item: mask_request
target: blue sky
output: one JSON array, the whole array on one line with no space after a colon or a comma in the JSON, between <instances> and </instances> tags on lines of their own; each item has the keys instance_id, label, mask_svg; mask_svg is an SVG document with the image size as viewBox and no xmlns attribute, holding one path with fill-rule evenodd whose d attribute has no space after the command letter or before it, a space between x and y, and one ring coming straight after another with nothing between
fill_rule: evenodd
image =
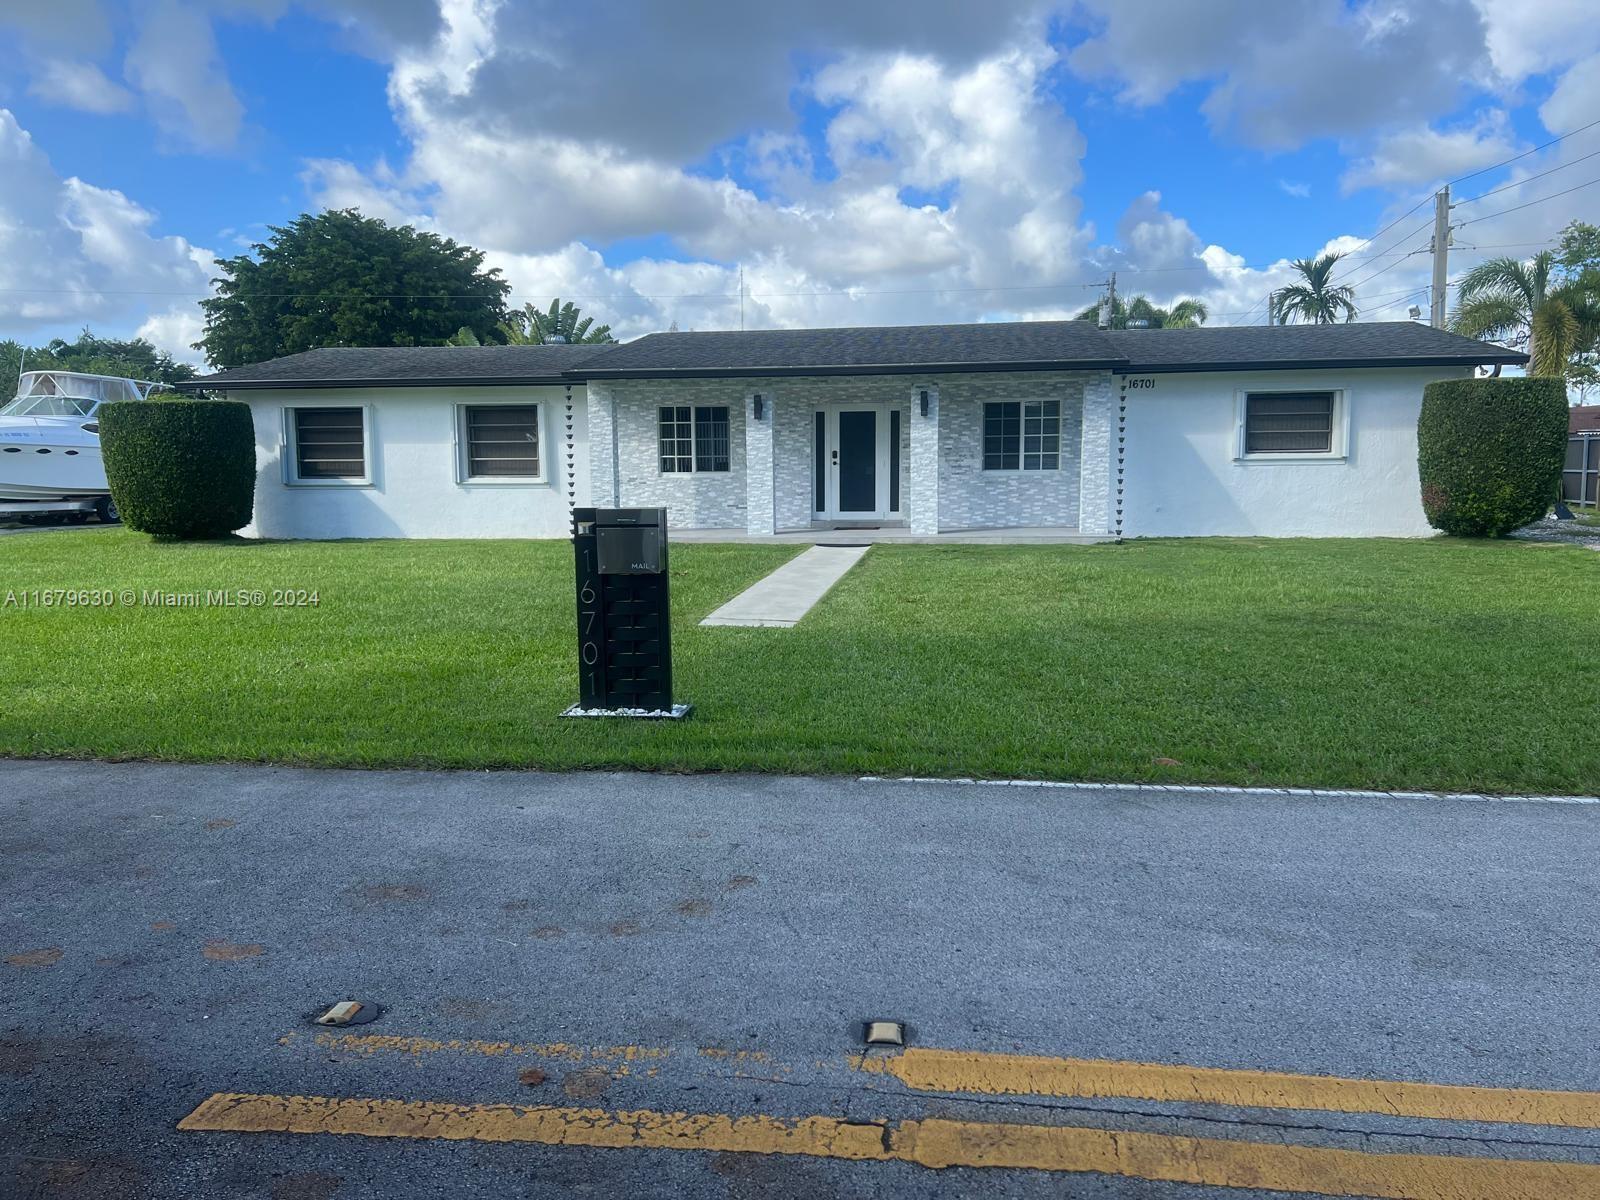
<instances>
[{"instance_id":1,"label":"blue sky","mask_svg":"<svg viewBox=\"0 0 1600 1200\"><path fill-rule=\"evenodd\" d=\"M141 333L189 358L212 256L228 256L300 212L334 204L433 229L484 248L525 300L572 296L625 333L735 325L740 267L751 325L855 324L1057 316L1088 304L1111 268L1124 291L1204 298L1216 321L1245 320L1298 256L1344 248L1368 316L1396 319L1425 298L1427 256L1363 257L1422 247L1425 207L1370 244L1362 241L1453 178L1493 165L1600 118L1600 31L1583 4L1547 0L1532 13L1502 0L1437 0L1409 4L1315 0L1292 4L994 0L979 23L961 0L865 6L828 0L795 12L710 0L667 8L602 0L582 9L504 0L60 0L0 10L0 33L21 48L0 87L0 275L0 336L35 341L87 325L107 334ZM1488 253L1531 253L1573 218L1600 220L1600 185L1545 202L1545 195L1600 177L1599 127L1468 181L1457 199L1516 184L1459 219L1529 204L1460 231L1452 270Z\"/></svg>"}]
</instances>

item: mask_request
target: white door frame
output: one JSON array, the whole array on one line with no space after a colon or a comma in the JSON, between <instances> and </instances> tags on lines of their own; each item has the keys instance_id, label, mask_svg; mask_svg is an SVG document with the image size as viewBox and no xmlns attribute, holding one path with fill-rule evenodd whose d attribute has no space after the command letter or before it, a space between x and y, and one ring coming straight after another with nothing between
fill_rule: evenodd
<instances>
[{"instance_id":1,"label":"white door frame","mask_svg":"<svg viewBox=\"0 0 1600 1200\"><path fill-rule=\"evenodd\" d=\"M813 511L814 519L824 521L868 521L900 518L904 504L904 479L901 488L901 509L890 509L892 454L898 455L899 447L890 445L890 404L866 402L862 403L841 403L814 408L810 435L815 446L815 418L819 414L824 418L824 507ZM839 471L837 456L839 448L839 416L841 412L871 412L875 414L875 474L876 504L872 511L842 512L839 508Z\"/></svg>"}]
</instances>

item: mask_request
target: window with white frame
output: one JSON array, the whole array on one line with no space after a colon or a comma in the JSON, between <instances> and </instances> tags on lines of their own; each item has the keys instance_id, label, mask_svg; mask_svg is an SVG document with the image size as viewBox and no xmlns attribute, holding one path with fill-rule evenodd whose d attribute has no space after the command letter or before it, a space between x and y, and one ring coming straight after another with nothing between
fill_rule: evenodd
<instances>
[{"instance_id":1,"label":"window with white frame","mask_svg":"<svg viewBox=\"0 0 1600 1200\"><path fill-rule=\"evenodd\" d=\"M660 406L658 414L660 468L663 473L728 472L731 468L729 410L727 406L680 406Z\"/></svg>"},{"instance_id":2,"label":"window with white frame","mask_svg":"<svg viewBox=\"0 0 1600 1200\"><path fill-rule=\"evenodd\" d=\"M288 430L291 442L291 482L316 483L356 483L368 480L366 421L366 410L359 406L344 407L303 407L288 410Z\"/></svg>"},{"instance_id":3,"label":"window with white frame","mask_svg":"<svg viewBox=\"0 0 1600 1200\"><path fill-rule=\"evenodd\" d=\"M1338 396L1334 391L1316 392L1268 392L1246 393L1243 402L1242 450L1245 456L1329 456L1336 453L1340 431L1337 425Z\"/></svg>"},{"instance_id":4,"label":"window with white frame","mask_svg":"<svg viewBox=\"0 0 1600 1200\"><path fill-rule=\"evenodd\" d=\"M988 402L984 406L983 441L983 470L1057 470L1060 463L1060 402L1054 400L1037 401Z\"/></svg>"},{"instance_id":5,"label":"window with white frame","mask_svg":"<svg viewBox=\"0 0 1600 1200\"><path fill-rule=\"evenodd\" d=\"M488 480L537 482L543 478L538 405L489 404L460 406L461 469L463 481Z\"/></svg>"}]
</instances>

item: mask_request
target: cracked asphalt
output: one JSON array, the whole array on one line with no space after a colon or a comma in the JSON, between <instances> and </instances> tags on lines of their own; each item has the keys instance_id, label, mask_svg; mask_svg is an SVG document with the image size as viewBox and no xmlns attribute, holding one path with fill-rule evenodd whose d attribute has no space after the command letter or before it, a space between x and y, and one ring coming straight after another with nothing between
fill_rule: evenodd
<instances>
[{"instance_id":1,"label":"cracked asphalt","mask_svg":"<svg viewBox=\"0 0 1600 1200\"><path fill-rule=\"evenodd\" d=\"M1284 1193L1101 1175L773 1154L176 1128L213 1093L593 1110L607 1114L692 1112L883 1125L935 1121L1026 1124L1396 1153L1600 1164L1600 1130L1129 1099L915 1089L860 1064L860 1020L905 1020L913 1047L1512 1088L1600 1091L1600 1006L1594 1004L1600 805L1156 794L1112 787L1080 791L753 777L324 772L271 768L0 761L0 1196L147 1197L773 1196L1262 1197ZM322 1031L308 1017L345 997L383 1006L372 1025Z\"/></svg>"}]
</instances>

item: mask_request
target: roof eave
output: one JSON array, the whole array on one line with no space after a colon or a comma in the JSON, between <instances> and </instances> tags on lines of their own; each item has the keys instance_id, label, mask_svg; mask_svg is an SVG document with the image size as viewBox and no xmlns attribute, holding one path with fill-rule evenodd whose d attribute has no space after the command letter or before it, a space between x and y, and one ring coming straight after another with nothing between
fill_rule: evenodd
<instances>
[{"instance_id":1,"label":"roof eave","mask_svg":"<svg viewBox=\"0 0 1600 1200\"><path fill-rule=\"evenodd\" d=\"M1472 366L1483 365L1524 365L1529 360L1527 355L1514 352L1490 353L1450 356L1371 357L1365 358L1272 360L1247 360L1195 363L1132 364L1117 370L1117 374L1197 373L1204 372L1334 369L1344 368Z\"/></svg>"},{"instance_id":2,"label":"roof eave","mask_svg":"<svg viewBox=\"0 0 1600 1200\"><path fill-rule=\"evenodd\" d=\"M239 380L229 380L218 377L195 379L174 386L180 390L270 390L436 387L449 386L557 386L582 380L569 375L494 377L417 377L361 379Z\"/></svg>"},{"instance_id":3,"label":"roof eave","mask_svg":"<svg viewBox=\"0 0 1600 1200\"><path fill-rule=\"evenodd\" d=\"M902 375L1005 372L1115 370L1126 365L1127 359L1063 360L951 363L874 364L839 364L804 366L599 368L572 372L574 376L598 380L617 379L675 379L877 375Z\"/></svg>"}]
</instances>

